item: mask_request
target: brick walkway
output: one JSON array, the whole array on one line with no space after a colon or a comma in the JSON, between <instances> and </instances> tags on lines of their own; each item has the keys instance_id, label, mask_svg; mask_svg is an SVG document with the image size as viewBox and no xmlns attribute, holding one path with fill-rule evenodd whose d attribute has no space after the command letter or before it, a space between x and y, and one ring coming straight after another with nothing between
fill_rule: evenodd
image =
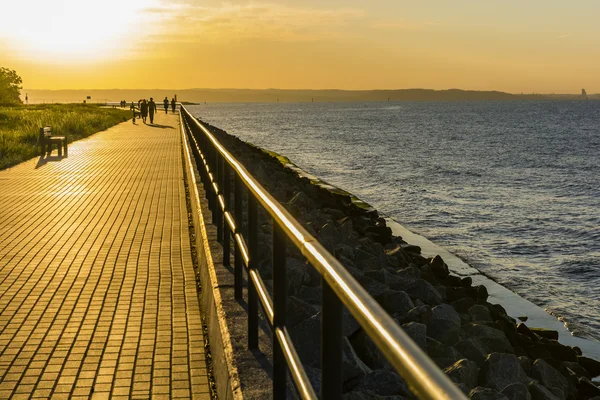
<instances>
[{"instance_id":1,"label":"brick walkway","mask_svg":"<svg viewBox=\"0 0 600 400\"><path fill-rule=\"evenodd\" d=\"M177 116L159 114L156 127L127 122L70 145L68 158L58 159L55 151L47 163L34 159L0 173L0 398L112 399L185 398L210 399L204 354L204 343L190 247Z\"/></svg>"}]
</instances>

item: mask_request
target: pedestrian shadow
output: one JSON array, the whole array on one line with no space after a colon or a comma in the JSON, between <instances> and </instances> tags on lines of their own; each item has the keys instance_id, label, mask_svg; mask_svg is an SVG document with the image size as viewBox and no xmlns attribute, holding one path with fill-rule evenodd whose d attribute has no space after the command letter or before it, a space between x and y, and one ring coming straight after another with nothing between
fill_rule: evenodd
<instances>
[{"instance_id":1,"label":"pedestrian shadow","mask_svg":"<svg viewBox=\"0 0 600 400\"><path fill-rule=\"evenodd\" d=\"M64 155L61 156L57 155L46 155L48 156L43 156L39 157L38 161L35 167L35 169L37 169L45 165L49 162L57 162L65 158L68 158Z\"/></svg>"},{"instance_id":2,"label":"pedestrian shadow","mask_svg":"<svg viewBox=\"0 0 600 400\"><path fill-rule=\"evenodd\" d=\"M175 129L174 127L166 125L154 124L147 124L148 127L164 129Z\"/></svg>"}]
</instances>

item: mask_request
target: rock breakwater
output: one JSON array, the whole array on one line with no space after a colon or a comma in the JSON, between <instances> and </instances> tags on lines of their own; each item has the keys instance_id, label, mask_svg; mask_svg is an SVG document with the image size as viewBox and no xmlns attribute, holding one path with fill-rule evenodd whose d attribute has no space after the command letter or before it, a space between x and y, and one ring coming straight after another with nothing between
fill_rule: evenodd
<instances>
[{"instance_id":1,"label":"rock breakwater","mask_svg":"<svg viewBox=\"0 0 600 400\"><path fill-rule=\"evenodd\" d=\"M579 348L559 344L556 332L533 329L509 316L501 305L489 303L486 286L473 285L471 278L454 276L441 257L424 257L419 248L394 235L377 211L358 201L347 193L298 174L298 169L285 167L286 160L248 144L215 127L205 124L228 149L300 223L331 252L449 377L472 399L600 399L600 390L590 379L600 374L600 362L584 356ZM346 313L344 320L344 383L345 399L414 399L407 385L397 374L350 314ZM317 392L319 385L321 278L296 249L289 247L288 252L288 326L298 352ZM259 270L267 286L272 285L271 246L271 223L262 215L259 235L260 245Z\"/></svg>"}]
</instances>

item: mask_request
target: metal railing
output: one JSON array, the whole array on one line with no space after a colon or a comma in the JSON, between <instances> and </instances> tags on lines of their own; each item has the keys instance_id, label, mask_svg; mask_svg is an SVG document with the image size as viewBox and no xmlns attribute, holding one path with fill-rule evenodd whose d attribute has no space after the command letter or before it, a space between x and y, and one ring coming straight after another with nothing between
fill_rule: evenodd
<instances>
[{"instance_id":1,"label":"metal railing","mask_svg":"<svg viewBox=\"0 0 600 400\"><path fill-rule=\"evenodd\" d=\"M465 396L352 276L337 259L333 256L291 216L221 144L214 135L182 106L182 119L205 190L212 216L212 222L217 225L217 237L223 248L223 263L229 267L232 240L234 244L234 276L235 298L242 299L243 269L248 273L248 345L252 350L258 347L259 316L258 311L259 302L273 331L273 398L285 400L288 368L299 396L304 399L317 399L316 394L308 378L286 327L286 247L288 242L296 246L322 277L323 292L321 314L321 399L341 400L343 383L342 344L343 305L347 308L378 348L418 397L424 399L466 400ZM273 299L269 295L267 289L257 270L258 238L258 204L271 216L273 227ZM247 238L242 235L243 193L247 191Z\"/></svg>"}]
</instances>

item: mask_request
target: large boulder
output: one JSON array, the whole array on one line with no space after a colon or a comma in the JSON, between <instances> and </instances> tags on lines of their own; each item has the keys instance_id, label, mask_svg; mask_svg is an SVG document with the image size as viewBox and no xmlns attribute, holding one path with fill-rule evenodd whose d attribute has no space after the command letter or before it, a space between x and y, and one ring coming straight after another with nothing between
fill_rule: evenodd
<instances>
[{"instance_id":1,"label":"large boulder","mask_svg":"<svg viewBox=\"0 0 600 400\"><path fill-rule=\"evenodd\" d=\"M287 311L286 316L287 320L286 323L289 328L293 327L299 323L303 321L308 319L318 313L318 310L315 306L303 301L297 297L291 296L287 300Z\"/></svg>"},{"instance_id":2,"label":"large boulder","mask_svg":"<svg viewBox=\"0 0 600 400\"><path fill-rule=\"evenodd\" d=\"M286 275L288 287L288 291L289 295L294 296L299 296L302 286L310 284L311 278L308 269L312 267L305 262L297 259L288 257L286 261Z\"/></svg>"},{"instance_id":3,"label":"large boulder","mask_svg":"<svg viewBox=\"0 0 600 400\"><path fill-rule=\"evenodd\" d=\"M290 328L290 335L295 346L297 352L303 363L316 368L320 368L320 358L321 354L320 350L321 340L321 314L319 313L299 323L295 326Z\"/></svg>"},{"instance_id":4,"label":"large boulder","mask_svg":"<svg viewBox=\"0 0 600 400\"><path fill-rule=\"evenodd\" d=\"M492 318L491 314L486 306L477 304L469 308L468 312L473 322L491 322Z\"/></svg>"},{"instance_id":5,"label":"large boulder","mask_svg":"<svg viewBox=\"0 0 600 400\"><path fill-rule=\"evenodd\" d=\"M477 386L479 368L476 363L470 360L466 359L461 359L449 367L444 369L444 373L452 379L455 383L459 384L461 383L466 385L469 390Z\"/></svg>"},{"instance_id":6,"label":"large boulder","mask_svg":"<svg viewBox=\"0 0 600 400\"><path fill-rule=\"evenodd\" d=\"M398 319L401 322L418 322L426 325L430 323L433 319L433 315L431 307L427 305L420 305L422 306L417 306L410 310L404 315L395 314L394 317Z\"/></svg>"},{"instance_id":7,"label":"large boulder","mask_svg":"<svg viewBox=\"0 0 600 400\"><path fill-rule=\"evenodd\" d=\"M402 328L411 338L422 350L426 351L427 347L427 329L426 325L416 322L409 322L401 325Z\"/></svg>"},{"instance_id":8,"label":"large boulder","mask_svg":"<svg viewBox=\"0 0 600 400\"><path fill-rule=\"evenodd\" d=\"M555 395L561 399L565 400L569 394L569 384L566 378L558 371L542 359L538 359L533 363L532 374L534 378L547 388Z\"/></svg>"},{"instance_id":9,"label":"large boulder","mask_svg":"<svg viewBox=\"0 0 600 400\"><path fill-rule=\"evenodd\" d=\"M555 396L552 392L536 381L531 381L529 384L529 391L531 395L532 400L560 400L560 398Z\"/></svg>"},{"instance_id":10,"label":"large boulder","mask_svg":"<svg viewBox=\"0 0 600 400\"><path fill-rule=\"evenodd\" d=\"M402 315L406 313L415 307L413 302L408 294L402 291L388 290L376 299L386 311L390 314L395 314L397 313Z\"/></svg>"},{"instance_id":11,"label":"large boulder","mask_svg":"<svg viewBox=\"0 0 600 400\"><path fill-rule=\"evenodd\" d=\"M411 280L391 285L392 288L396 290L402 290L409 294L412 298L419 299L428 304L434 306L442 303L442 297L438 291L428 282L422 279L418 279L414 280Z\"/></svg>"},{"instance_id":12,"label":"large boulder","mask_svg":"<svg viewBox=\"0 0 600 400\"><path fill-rule=\"evenodd\" d=\"M531 400L531 396L526 385L522 383L515 383L508 386L501 392L510 400Z\"/></svg>"},{"instance_id":13,"label":"large boulder","mask_svg":"<svg viewBox=\"0 0 600 400\"><path fill-rule=\"evenodd\" d=\"M401 377L394 372L383 370L375 370L364 377L353 389L357 391L370 391L376 394L386 396L392 395L413 396L407 385Z\"/></svg>"},{"instance_id":14,"label":"large boulder","mask_svg":"<svg viewBox=\"0 0 600 400\"><path fill-rule=\"evenodd\" d=\"M487 350L487 353L491 353L495 352L500 353L509 353L514 354L514 350L506 336L502 331L482 324L468 324L463 327L469 337L473 338Z\"/></svg>"},{"instance_id":15,"label":"large boulder","mask_svg":"<svg viewBox=\"0 0 600 400\"><path fill-rule=\"evenodd\" d=\"M499 392L493 389L484 387L475 387L469 394L469 399L478 400L509 400L506 396Z\"/></svg>"},{"instance_id":16,"label":"large boulder","mask_svg":"<svg viewBox=\"0 0 600 400\"><path fill-rule=\"evenodd\" d=\"M442 304L432 308L433 319L428 325L428 335L433 338L447 345L453 345L457 342L459 337L461 320L459 315L451 305L446 304Z\"/></svg>"},{"instance_id":17,"label":"large boulder","mask_svg":"<svg viewBox=\"0 0 600 400\"><path fill-rule=\"evenodd\" d=\"M483 365L480 374L480 383L487 387L494 389L501 392L508 386L514 383L519 383L528 384L529 379L523 370L518 359L514 354L493 353L488 356Z\"/></svg>"},{"instance_id":18,"label":"large boulder","mask_svg":"<svg viewBox=\"0 0 600 400\"><path fill-rule=\"evenodd\" d=\"M454 345L457 350L467 358L475 362L480 366L483 364L489 353L486 346L477 341L477 339L467 339L460 341Z\"/></svg>"},{"instance_id":19,"label":"large boulder","mask_svg":"<svg viewBox=\"0 0 600 400\"><path fill-rule=\"evenodd\" d=\"M434 339L427 337L427 353L438 366L443 369L448 367L452 365L458 361L465 358L465 356L451 346L447 346Z\"/></svg>"},{"instance_id":20,"label":"large boulder","mask_svg":"<svg viewBox=\"0 0 600 400\"><path fill-rule=\"evenodd\" d=\"M584 368L585 368L592 377L595 377L600 376L600 362L590 358L582 356L578 356L577 359L578 363Z\"/></svg>"},{"instance_id":21,"label":"large boulder","mask_svg":"<svg viewBox=\"0 0 600 400\"><path fill-rule=\"evenodd\" d=\"M343 339L343 351L342 355L343 375L344 382L351 380L359 380L363 378L372 371L370 368L364 364L356 354L351 344L345 336Z\"/></svg>"}]
</instances>

